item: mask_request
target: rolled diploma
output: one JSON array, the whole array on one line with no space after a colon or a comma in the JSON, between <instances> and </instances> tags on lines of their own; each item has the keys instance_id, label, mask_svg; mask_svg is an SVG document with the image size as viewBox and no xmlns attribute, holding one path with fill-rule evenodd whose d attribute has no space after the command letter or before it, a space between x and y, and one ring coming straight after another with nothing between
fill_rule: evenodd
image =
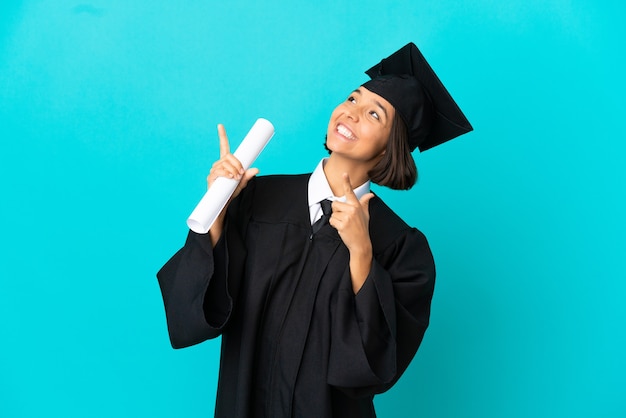
<instances>
[{"instance_id":1,"label":"rolled diploma","mask_svg":"<svg viewBox=\"0 0 626 418\"><path fill-rule=\"evenodd\" d=\"M187 220L187 224L190 229L197 233L206 234L230 198L239 183L238 180L222 177L218 177L204 195ZM274 134L274 127L267 119L259 118L252 127L237 149L233 154L241 163L245 171L250 167Z\"/></svg>"}]
</instances>

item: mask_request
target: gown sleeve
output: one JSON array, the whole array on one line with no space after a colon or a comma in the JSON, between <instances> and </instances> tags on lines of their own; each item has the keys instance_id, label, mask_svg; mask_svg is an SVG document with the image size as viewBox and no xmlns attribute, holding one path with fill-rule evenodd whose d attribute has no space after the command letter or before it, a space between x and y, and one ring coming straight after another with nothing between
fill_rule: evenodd
<instances>
[{"instance_id":1,"label":"gown sleeve","mask_svg":"<svg viewBox=\"0 0 626 418\"><path fill-rule=\"evenodd\" d=\"M232 305L232 300L226 289L226 278L224 266L226 261L225 239L222 237L215 248L213 248L208 234L197 234L190 230L185 244L161 269L157 274L165 308L168 330L171 344L175 348L181 348L196 344L219 335L228 318ZM214 302L208 315L205 315L205 295L210 297Z\"/></svg>"},{"instance_id":2,"label":"gown sleeve","mask_svg":"<svg viewBox=\"0 0 626 418\"><path fill-rule=\"evenodd\" d=\"M246 251L243 241L243 228L245 224L240 216L242 209L242 197L250 185L229 206L223 233L217 244L213 249L209 234L199 234L189 231L185 244L161 269L157 274L165 308L168 331L172 347L177 348L187 347L221 335L227 325L232 312L237 293Z\"/></svg>"},{"instance_id":3,"label":"gown sleeve","mask_svg":"<svg viewBox=\"0 0 626 418\"><path fill-rule=\"evenodd\" d=\"M375 255L371 270L362 288L354 296L349 278L344 278L333 313L328 376L328 382L350 396L357 397L369 396L386 391L399 379L418 349L429 322L431 301L434 289L435 271L433 257L425 237L420 231L409 228L387 248Z\"/></svg>"}]
</instances>

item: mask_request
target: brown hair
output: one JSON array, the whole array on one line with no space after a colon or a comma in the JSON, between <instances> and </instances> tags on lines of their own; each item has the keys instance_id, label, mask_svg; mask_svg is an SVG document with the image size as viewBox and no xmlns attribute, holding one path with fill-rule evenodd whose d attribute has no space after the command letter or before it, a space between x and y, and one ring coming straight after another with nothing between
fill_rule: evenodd
<instances>
[{"instance_id":1,"label":"brown hair","mask_svg":"<svg viewBox=\"0 0 626 418\"><path fill-rule=\"evenodd\" d=\"M371 181L379 185L388 187L397 190L408 190L414 185L417 179L417 169L408 142L408 131L405 123L400 116L398 112L395 112L390 134L387 144L385 152L381 159L368 173Z\"/></svg>"}]
</instances>

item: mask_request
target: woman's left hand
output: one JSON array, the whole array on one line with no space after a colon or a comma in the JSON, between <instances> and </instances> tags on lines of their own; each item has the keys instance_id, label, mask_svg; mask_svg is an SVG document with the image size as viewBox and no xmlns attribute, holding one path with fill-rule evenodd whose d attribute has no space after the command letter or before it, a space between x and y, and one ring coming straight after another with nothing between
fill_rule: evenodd
<instances>
[{"instance_id":1,"label":"woman's left hand","mask_svg":"<svg viewBox=\"0 0 626 418\"><path fill-rule=\"evenodd\" d=\"M369 200L374 197L374 193L368 193L358 199L353 190L348 173L343 174L345 202L333 201L332 206L332 215L329 222L338 232L343 242L350 251L362 251L369 248L371 252L371 244L369 234Z\"/></svg>"},{"instance_id":2,"label":"woman's left hand","mask_svg":"<svg viewBox=\"0 0 626 418\"><path fill-rule=\"evenodd\" d=\"M346 202L333 201L332 206L333 211L329 222L338 232L342 240L350 252L350 268L353 285L353 289L356 294L369 274L371 266L372 258L372 247L369 232L369 201L374 197L374 193L368 193L358 199L353 190L348 174L344 172L343 177Z\"/></svg>"}]
</instances>

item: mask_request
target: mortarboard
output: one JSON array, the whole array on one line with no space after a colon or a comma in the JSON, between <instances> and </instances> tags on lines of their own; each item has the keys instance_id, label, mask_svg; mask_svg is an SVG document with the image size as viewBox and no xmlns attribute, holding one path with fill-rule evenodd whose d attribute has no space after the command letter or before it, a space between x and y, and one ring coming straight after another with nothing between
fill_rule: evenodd
<instances>
[{"instance_id":1,"label":"mortarboard","mask_svg":"<svg viewBox=\"0 0 626 418\"><path fill-rule=\"evenodd\" d=\"M409 43L365 72L372 78L361 86L384 98L391 103L402 118L408 128L410 150L419 147L420 151L424 151L470 131L473 129L469 122L418 49L413 43Z\"/></svg>"}]
</instances>

